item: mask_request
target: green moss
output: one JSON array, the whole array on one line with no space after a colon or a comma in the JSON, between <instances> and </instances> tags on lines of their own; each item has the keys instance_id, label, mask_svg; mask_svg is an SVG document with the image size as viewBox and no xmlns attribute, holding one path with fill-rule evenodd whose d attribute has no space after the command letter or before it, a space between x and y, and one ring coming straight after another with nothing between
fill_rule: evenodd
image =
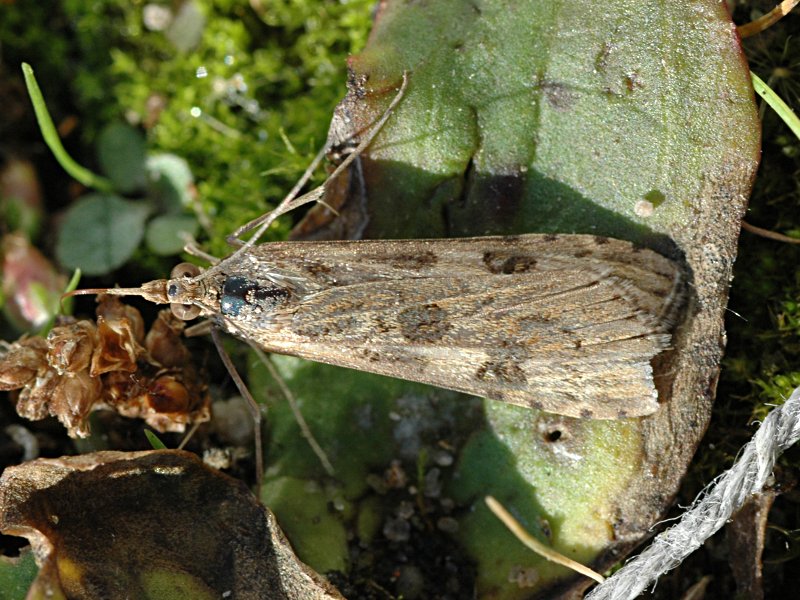
<instances>
[{"instance_id":1,"label":"green moss","mask_svg":"<svg viewBox=\"0 0 800 600\"><path fill-rule=\"evenodd\" d=\"M227 0L196 2L206 19L199 44L187 53L173 46L163 31L150 31L143 22L144 2L66 0L56 11L29 6L5 8L0 31L8 60L29 60L37 71L50 109L58 121L73 102L80 117L79 131L84 147L69 149L81 163L94 168L94 143L101 128L122 118L146 130L148 152L172 152L187 159L196 179L200 205L212 224L208 250L223 255L230 251L223 237L243 223L266 211L283 197L325 141L332 109L345 92L347 56L362 49L369 31L372 0L354 0L347 3L263 0L258 13L246 2ZM273 236L284 236L288 227L285 223ZM62 98L58 92L63 89L71 91ZM201 68L207 76L198 77Z\"/></svg>"},{"instance_id":2,"label":"green moss","mask_svg":"<svg viewBox=\"0 0 800 600\"><path fill-rule=\"evenodd\" d=\"M332 108L344 92L346 57L363 46L369 26L369 1L360 0L348 3L290 2L262 1L263 13L255 13L245 2L209 1L199 4L207 19L200 43L191 53L182 53L172 46L161 32L149 31L141 25L141 3L135 4L118 17L117 35L109 35L110 64L105 71L111 82L92 81L81 91L84 107L93 104L92 90L101 85L110 85L110 96L119 102L118 112L147 125L149 117L148 103L158 96L165 107L147 134L151 150L173 152L187 159L198 181L199 198L213 225L211 251L221 255L229 251L222 239L237 226L258 215L282 198L324 142ZM82 3L68 3L67 9L78 22L77 32L104 30ZM123 32L131 37L126 45L113 40ZM97 33L90 35L92 44L97 44ZM291 142L291 148L283 140L282 131ZM204 78L197 75L201 67L207 74ZM105 1L103 14L112 10Z\"/></svg>"}]
</instances>

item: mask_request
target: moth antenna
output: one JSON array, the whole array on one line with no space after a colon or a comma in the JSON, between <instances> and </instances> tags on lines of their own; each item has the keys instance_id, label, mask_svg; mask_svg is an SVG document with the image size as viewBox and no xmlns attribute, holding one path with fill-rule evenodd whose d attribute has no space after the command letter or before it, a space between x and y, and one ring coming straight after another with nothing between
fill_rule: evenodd
<instances>
[{"instance_id":1,"label":"moth antenna","mask_svg":"<svg viewBox=\"0 0 800 600\"><path fill-rule=\"evenodd\" d=\"M329 176L321 186L299 197L295 197L324 157L328 149L327 145L318 153L301 178L289 193L275 209L240 227L225 239L230 243L239 246L230 258L239 255L255 245L264 234L270 225L280 216L304 204L312 202L322 203L326 184L335 179L357 159L372 142L391 116L394 110L405 95L409 79L409 71L404 71L402 75L402 83L399 90L379 120L371 128L359 144ZM257 227L255 233L245 242L241 241L240 236Z\"/></svg>"},{"instance_id":2,"label":"moth antenna","mask_svg":"<svg viewBox=\"0 0 800 600\"><path fill-rule=\"evenodd\" d=\"M261 428L262 424L261 408L252 395L239 374L232 360L224 347L220 332L217 327L210 327L211 336L222 362L240 393L245 399L251 412L254 423L254 437L256 472L256 496L260 497L261 490L264 472L263 465L263 449Z\"/></svg>"},{"instance_id":3,"label":"moth antenna","mask_svg":"<svg viewBox=\"0 0 800 600\"><path fill-rule=\"evenodd\" d=\"M291 200L295 199L302 188L310 179L316 169L321 163L327 154L328 148L327 143L317 154L307 168L305 172L273 212L278 212L282 214L288 210L287 205ZM271 213L267 213L237 228L233 233L226 237L226 241L231 245L240 246L245 243L240 239L242 235L262 224L269 217Z\"/></svg>"}]
</instances>

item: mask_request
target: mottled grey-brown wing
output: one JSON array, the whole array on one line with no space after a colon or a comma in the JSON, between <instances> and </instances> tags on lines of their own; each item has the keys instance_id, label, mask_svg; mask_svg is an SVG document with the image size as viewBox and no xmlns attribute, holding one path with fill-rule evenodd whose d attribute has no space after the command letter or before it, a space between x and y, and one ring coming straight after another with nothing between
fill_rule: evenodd
<instances>
[{"instance_id":1,"label":"mottled grey-brown wing","mask_svg":"<svg viewBox=\"0 0 800 600\"><path fill-rule=\"evenodd\" d=\"M255 260L260 268L271 268L303 278L320 287L343 286L371 281L400 280L411 278L441 278L556 271L579 268L585 270L605 271L634 282L636 286L657 298L657 303L664 305L663 296L669 296L676 283L677 266L670 260L650 250L639 248L626 241L580 234L525 234L527 235L421 240L371 240L316 242L274 242L255 247L247 258L242 271L253 269Z\"/></svg>"},{"instance_id":2,"label":"mottled grey-brown wing","mask_svg":"<svg viewBox=\"0 0 800 600\"><path fill-rule=\"evenodd\" d=\"M570 416L604 418L645 415L654 411L658 403L650 361L670 343L662 311L674 284L665 273L661 287L643 290L638 277L626 278L613 266L592 263L576 265L573 259L566 268L520 270L478 268L425 276L380 279L331 287L306 297L288 317L263 330L255 340L268 350L352 368L407 379Z\"/></svg>"}]
</instances>

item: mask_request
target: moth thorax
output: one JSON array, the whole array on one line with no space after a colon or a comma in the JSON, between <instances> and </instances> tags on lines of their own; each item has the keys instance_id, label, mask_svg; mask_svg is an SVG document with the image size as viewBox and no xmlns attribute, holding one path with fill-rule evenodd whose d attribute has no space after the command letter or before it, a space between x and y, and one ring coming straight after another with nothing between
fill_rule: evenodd
<instances>
[{"instance_id":1,"label":"moth thorax","mask_svg":"<svg viewBox=\"0 0 800 600\"><path fill-rule=\"evenodd\" d=\"M244 312L268 313L286 302L290 298L290 293L286 288L278 286L271 282L263 283L241 276L234 275L227 277L223 285L220 303L220 310L222 314L232 317L237 317Z\"/></svg>"}]
</instances>

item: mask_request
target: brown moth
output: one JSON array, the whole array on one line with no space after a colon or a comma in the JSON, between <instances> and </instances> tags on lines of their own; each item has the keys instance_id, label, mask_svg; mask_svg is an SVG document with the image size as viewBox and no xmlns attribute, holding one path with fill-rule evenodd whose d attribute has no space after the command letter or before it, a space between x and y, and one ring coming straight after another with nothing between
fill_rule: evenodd
<instances>
[{"instance_id":1,"label":"brown moth","mask_svg":"<svg viewBox=\"0 0 800 600\"><path fill-rule=\"evenodd\" d=\"M269 351L433 385L573 417L609 419L647 415L658 407L651 360L670 345L669 331L683 298L684 276L679 265L653 251L635 247L629 242L586 235L529 235L451 239L300 242L276 242L244 247L205 270L186 263L177 266L169 280L155 280L138 288L106 290L113 295L140 295L151 301L170 304L175 314L184 320L204 316L229 333Z\"/></svg>"},{"instance_id":2,"label":"brown moth","mask_svg":"<svg viewBox=\"0 0 800 600\"><path fill-rule=\"evenodd\" d=\"M658 401L651 360L670 345L670 330L684 297L684 273L678 264L651 250L638 248L629 242L586 235L529 234L516 236L426 240L382 240L255 243L277 217L307 202L325 202L326 184L300 197L295 196L323 156L321 152L295 187L275 210L239 228L230 239L241 246L221 262L195 250L213 263L206 271L186 262L174 268L170 280L155 280L138 288L76 291L71 294L99 293L142 296L155 303L169 303L175 315L184 320L205 317L225 331L269 351L433 385L569 416L608 419L646 415L656 411ZM333 181L368 146L401 100L409 80L405 72L400 89L379 121L329 177ZM239 387L244 387L229 361L225 362ZM342 136L333 126L328 147ZM239 241L242 233L257 229L248 242Z\"/></svg>"}]
</instances>

